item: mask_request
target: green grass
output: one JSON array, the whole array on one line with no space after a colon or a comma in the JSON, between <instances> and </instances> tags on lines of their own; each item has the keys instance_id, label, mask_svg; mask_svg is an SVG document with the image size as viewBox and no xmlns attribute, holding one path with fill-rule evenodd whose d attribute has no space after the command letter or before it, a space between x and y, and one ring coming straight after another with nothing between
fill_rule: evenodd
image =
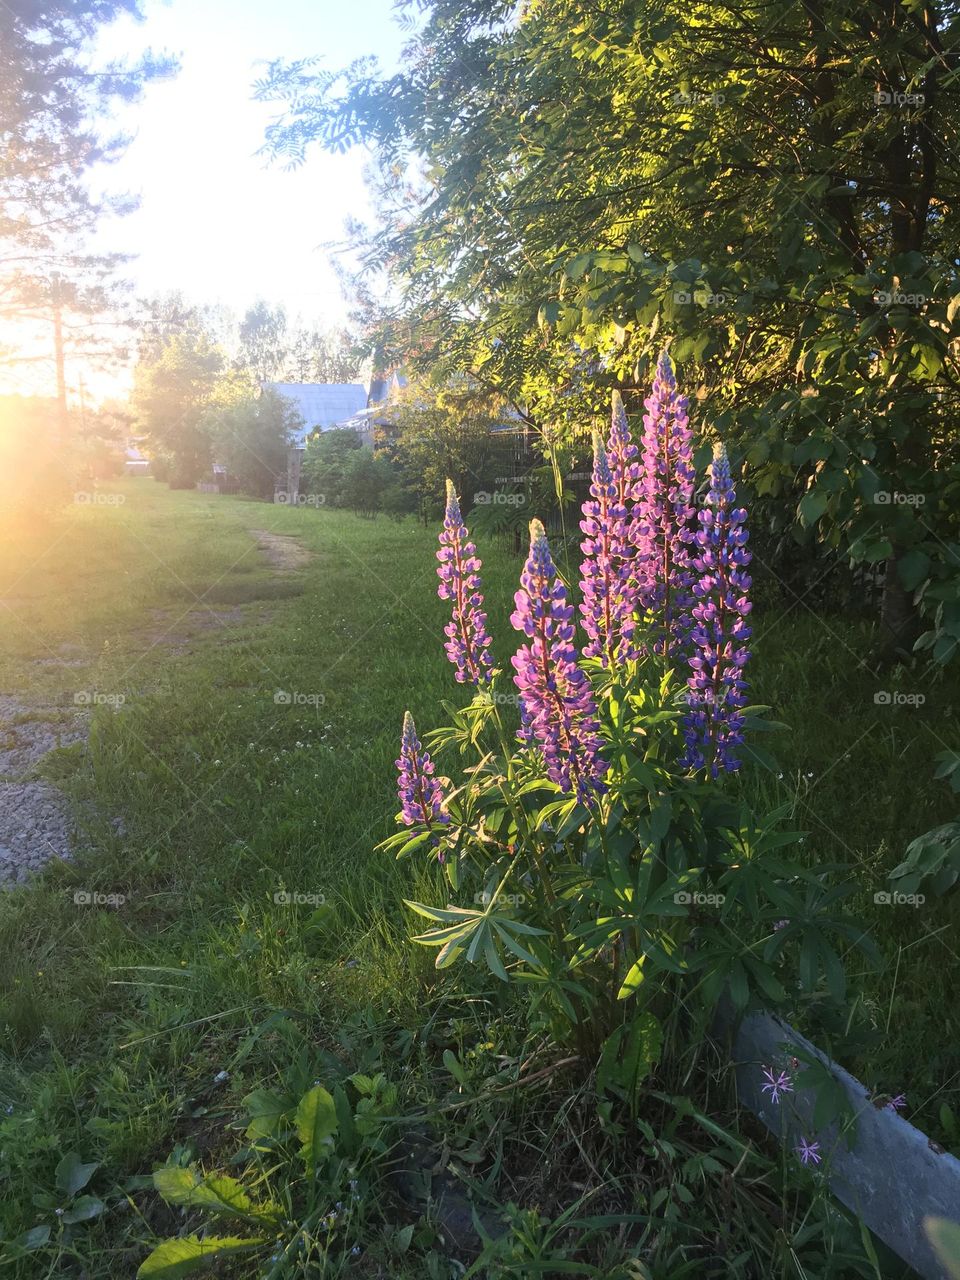
<instances>
[{"instance_id":1,"label":"green grass","mask_svg":"<svg viewBox=\"0 0 960 1280\"><path fill-rule=\"evenodd\" d=\"M102 1163L99 1186L114 1188L111 1213L88 1227L83 1254L88 1276L132 1275L152 1234L171 1228L170 1214L136 1183L178 1143L215 1159L241 1097L294 1062L309 1077L333 1057L394 1071L412 1042L461 1046L472 1018L482 1039L482 1015L424 950L408 945L402 897L438 897L435 870L385 859L373 846L394 829L394 760L402 714L409 707L424 732L439 721L441 698L463 701L440 646L445 607L435 596L434 532L414 525L178 492L141 480L116 485L123 504L81 507L6 533L0 565L0 693L124 694L123 707L95 706L89 748L57 751L44 766L75 802L83 850L74 862L50 866L36 887L0 895L0 1234L7 1239L50 1217L33 1198L52 1189L57 1161L67 1149ZM794 804L810 860L851 862L861 911L884 950L884 971L853 975L863 992L858 1010L877 1035L853 1064L877 1089L904 1090L935 1137L943 1101L960 1111L960 1041L955 1000L957 897L912 911L874 907L872 897L912 836L951 815L949 794L931 779L934 754L957 741L955 678L930 685L918 671L875 677L857 665L871 640L863 625L814 617L769 590L758 619L753 693L791 727L775 742L784 777L744 778L748 792ZM507 619L520 565L506 550L484 548L488 613L503 663L514 645ZM312 558L297 574L277 575L262 561L249 530L266 528L301 538ZM876 707L877 688L927 691L923 710ZM313 906L277 903L281 891L326 899L333 912L312 920ZM117 908L76 905L77 891L123 895Z\"/></svg>"}]
</instances>

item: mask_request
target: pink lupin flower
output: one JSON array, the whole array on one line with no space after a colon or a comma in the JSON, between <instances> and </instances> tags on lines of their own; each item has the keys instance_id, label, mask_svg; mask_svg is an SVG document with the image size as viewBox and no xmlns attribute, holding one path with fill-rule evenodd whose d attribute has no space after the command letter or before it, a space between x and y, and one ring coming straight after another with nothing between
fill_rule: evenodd
<instances>
[{"instance_id":1,"label":"pink lupin flower","mask_svg":"<svg viewBox=\"0 0 960 1280\"><path fill-rule=\"evenodd\" d=\"M609 767L601 754L602 744L593 693L585 673L578 667L573 642L573 606L567 602L566 588L557 575L543 525L536 519L530 524L531 542L510 622L532 641L521 646L512 660L521 701L523 730L526 743L542 750L548 777L567 793L575 792L581 803L590 804L604 791L603 776Z\"/></svg>"},{"instance_id":2,"label":"pink lupin flower","mask_svg":"<svg viewBox=\"0 0 960 1280\"><path fill-rule=\"evenodd\" d=\"M413 716L407 711L404 716L400 755L396 762L398 773L398 794L401 804L401 816L404 823L409 826L417 825L428 826L433 823L447 821L446 815L442 812L443 792L440 782L434 775L435 768L428 752L423 749L417 735Z\"/></svg>"},{"instance_id":3,"label":"pink lupin flower","mask_svg":"<svg viewBox=\"0 0 960 1280\"><path fill-rule=\"evenodd\" d=\"M447 639L445 647L449 660L455 665L457 682L478 685L489 683L493 666L479 574L481 564L462 518L458 499L452 482L448 478L446 508L443 528L439 538L441 546L438 555L439 598L452 601L452 618L445 628Z\"/></svg>"},{"instance_id":4,"label":"pink lupin flower","mask_svg":"<svg viewBox=\"0 0 960 1280\"><path fill-rule=\"evenodd\" d=\"M659 359L651 394L646 400L642 454L643 478L637 518L637 537L649 559L649 572L645 588L645 604L659 619L663 633L655 645L656 651L670 655L683 645L687 634L691 583L689 544L693 541L695 471L692 454L692 438L686 398L679 394L672 364L665 350Z\"/></svg>"},{"instance_id":5,"label":"pink lupin flower","mask_svg":"<svg viewBox=\"0 0 960 1280\"><path fill-rule=\"evenodd\" d=\"M631 562L626 509L617 497L616 486L599 432L593 432L594 464L590 498L582 505L583 517L580 526L586 537L582 542L581 587L583 597L580 610L588 640L583 652L586 657L599 657L605 668L636 657L638 652L631 640L636 626L635 609L637 593L631 578Z\"/></svg>"}]
</instances>

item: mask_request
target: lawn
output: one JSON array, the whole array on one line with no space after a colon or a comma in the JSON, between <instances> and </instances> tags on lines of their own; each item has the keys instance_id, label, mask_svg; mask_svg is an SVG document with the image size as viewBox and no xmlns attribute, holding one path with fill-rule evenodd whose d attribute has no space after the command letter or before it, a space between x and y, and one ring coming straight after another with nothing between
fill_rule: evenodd
<instances>
[{"instance_id":1,"label":"lawn","mask_svg":"<svg viewBox=\"0 0 960 1280\"><path fill-rule=\"evenodd\" d=\"M405 708L425 732L440 718L439 700L467 701L453 681L440 644L445 609L435 592L435 533L417 525L180 492L138 479L109 488L119 498L6 530L0 567L0 692L62 698L93 692L89 743L57 750L42 766L72 799L83 849L73 862L50 865L36 886L0 895L0 1234L8 1240L41 1223L55 1223L56 1167L67 1150L100 1165L95 1184L109 1208L38 1272L35 1259L12 1263L8 1275L133 1276L153 1236L177 1227L145 1177L174 1150L211 1163L232 1158L240 1098L286 1074L305 1084L333 1069L385 1073L401 1086L403 1106L422 1105L437 1089L425 1065L449 1050L461 1064L500 1052L484 1032L485 989L434 970L431 954L408 944L403 897L440 900L437 868L392 860L373 848L395 828L394 758ZM874 673L858 664L870 641L864 623L815 616L768 578L757 617L753 693L790 727L774 740L778 770L742 776L747 792L789 801L806 835L805 858L849 862L860 915L882 946L882 972L852 971L857 1038L846 1058L876 1089L908 1093L910 1115L946 1144L957 1145L945 1107L960 1114L960 1052L955 999L957 898L913 909L876 906L873 897L913 836L952 815L949 792L932 778L934 755L958 742L955 679L931 683L921 670ZM514 645L508 615L520 563L505 548L483 548L488 611L501 663ZM292 571L269 563L253 530L299 538L310 559ZM925 693L923 707L879 705L874 694L887 689ZM75 901L75 894L114 897L100 906ZM390 1274L426 1275L397 1259Z\"/></svg>"}]
</instances>

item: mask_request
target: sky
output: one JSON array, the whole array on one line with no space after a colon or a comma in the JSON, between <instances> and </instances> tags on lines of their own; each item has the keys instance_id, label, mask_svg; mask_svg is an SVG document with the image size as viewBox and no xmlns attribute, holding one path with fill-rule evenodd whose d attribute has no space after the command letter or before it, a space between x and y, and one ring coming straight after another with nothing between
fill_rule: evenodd
<instances>
[{"instance_id":1,"label":"sky","mask_svg":"<svg viewBox=\"0 0 960 1280\"><path fill-rule=\"evenodd\" d=\"M337 284L320 244L341 238L345 216L368 211L362 180L363 152L331 156L316 147L303 167L293 172L256 154L263 142L265 125L279 112L279 104L253 102L250 87L269 58L320 56L322 69L337 69L363 54L376 54L387 67L395 64L404 38L392 16L392 0L147 0L145 22L119 21L98 44L104 56L122 56L148 47L177 54L182 66L177 77L148 87L144 100L121 116L121 123L137 130L126 156L108 173L112 187L140 193L142 209L110 227L110 241L140 256L133 273L146 291L176 287L200 301L220 301L240 309L258 296L319 321L342 311Z\"/></svg>"},{"instance_id":2,"label":"sky","mask_svg":"<svg viewBox=\"0 0 960 1280\"><path fill-rule=\"evenodd\" d=\"M361 176L366 155L359 149L345 155L330 155L316 147L303 167L293 172L256 154L263 142L265 125L279 112L279 104L253 102L251 85L271 58L319 56L321 69L338 69L360 55L375 54L387 69L396 65L405 36L392 15L392 0L144 0L145 21L123 19L101 33L96 58L134 57L147 48L176 55L181 65L177 76L148 86L143 99L116 116L114 124L135 135L124 157L97 176L105 188L139 195L141 208L122 219L111 219L99 232L97 247L137 255L126 271L140 295L179 289L191 301L223 304L240 313L257 298L284 305L290 317L327 327L343 319L346 308L323 242L342 240L345 217L370 212ZM96 397L96 377L91 371L87 382Z\"/></svg>"}]
</instances>

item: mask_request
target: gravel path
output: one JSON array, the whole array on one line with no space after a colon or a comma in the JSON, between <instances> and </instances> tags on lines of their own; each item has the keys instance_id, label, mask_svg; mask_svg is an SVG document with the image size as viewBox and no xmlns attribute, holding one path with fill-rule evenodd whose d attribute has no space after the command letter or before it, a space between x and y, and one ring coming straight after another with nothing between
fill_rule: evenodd
<instances>
[{"instance_id":1,"label":"gravel path","mask_svg":"<svg viewBox=\"0 0 960 1280\"><path fill-rule=\"evenodd\" d=\"M72 822L68 803L60 791L50 783L24 777L49 750L84 740L87 734L88 715L71 707L44 702L30 702L0 694L0 890L24 882L52 857L70 857Z\"/></svg>"},{"instance_id":2,"label":"gravel path","mask_svg":"<svg viewBox=\"0 0 960 1280\"><path fill-rule=\"evenodd\" d=\"M25 881L53 857L69 858L71 851L71 834L72 822L67 801L58 789L46 782L0 783L0 890Z\"/></svg>"}]
</instances>

